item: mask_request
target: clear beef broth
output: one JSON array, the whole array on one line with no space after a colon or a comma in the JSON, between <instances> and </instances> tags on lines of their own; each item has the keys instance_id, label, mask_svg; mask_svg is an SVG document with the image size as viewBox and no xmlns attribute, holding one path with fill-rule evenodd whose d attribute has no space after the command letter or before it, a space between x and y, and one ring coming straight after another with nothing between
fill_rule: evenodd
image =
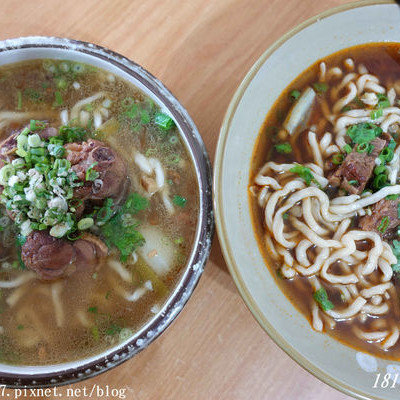
<instances>
[{"instance_id":1,"label":"clear beef broth","mask_svg":"<svg viewBox=\"0 0 400 400\"><path fill-rule=\"evenodd\" d=\"M116 248L109 247L108 256L98 260L94 265L74 270L74 264L69 268L72 272L58 280L47 282L36 277L24 283L8 289L8 282L14 281L28 272L19 263L11 221L3 224L0 241L7 245L2 247L0 267L0 362L22 365L50 364L71 361L94 355L128 338L160 310L175 287L189 256L197 224L198 200L197 182L191 159L176 127L164 130L154 123L154 117L160 110L153 102L131 84L107 72L87 65L61 60L32 60L0 68L0 113L6 122L0 122L0 141L27 125L31 119L45 121L52 127L59 128L63 124L61 112L68 113L71 125L82 126L90 132L93 139L101 141L118 153L127 164L128 193L138 193L148 200L148 206L134 216L146 243L122 261ZM153 189L155 178L151 173L144 173L134 161L138 153L147 160L156 159L164 172L163 190ZM71 118L75 104L99 93L103 94L80 106L75 121ZM166 258L161 271L150 265L157 256ZM93 227L90 232L104 240L100 229ZM9 111L22 116L7 121ZM96 112L101 115L101 125L96 127ZM2 216L7 219L3 205Z\"/></svg>"},{"instance_id":2,"label":"clear beef broth","mask_svg":"<svg viewBox=\"0 0 400 400\"><path fill-rule=\"evenodd\" d=\"M298 275L289 279L284 279L280 272L281 264L273 259L272 253L266 249L264 236L266 231L264 211L259 205L256 198L253 194L253 182L260 168L268 161L273 161L277 163L298 163L303 165L312 161L312 152L305 137L308 130L300 133L296 139L289 139L293 149L289 155L278 152L274 146L280 142L279 132L282 128L282 124L293 105L294 101L289 94L294 90L304 91L304 89L319 81L320 62L324 61L328 67L343 66L344 61L349 58L353 59L355 65L363 64L370 74L377 76L382 86L391 85L400 79L400 44L374 44L374 43L355 47L341 51L316 62L291 83L278 99L268 113L258 138L252 158L249 199L250 197L253 224L259 246L276 281L284 293L312 324L310 304L313 300L311 287L308 278ZM400 355L400 345L398 341L390 350L380 348L372 341L359 339L354 333L354 326L362 327L366 331L372 330L384 331L383 326L397 325L400 321L399 304L398 298L400 283L395 274L391 281L395 286L396 295L391 299L393 305L387 313L378 316L365 314L365 320L361 323L357 318L338 320L334 327L324 326L323 331L346 344L355 348L390 359L398 359ZM326 100L331 109L334 104L333 100L321 93L317 97L313 108L308 126L314 126L319 140L326 131L334 132L334 125L327 122L321 123L323 112L321 105L321 96ZM329 283L323 282L329 297L335 308L343 307L341 293ZM371 247L371 243L365 240L357 243L357 250L366 251ZM327 187L325 191L330 198L336 195L338 188ZM360 216L355 214L352 223L353 228L357 228ZM340 274L343 269L332 265L331 272ZM369 277L370 282L378 281L378 271ZM288 220L284 221L287 231L295 229ZM395 131L393 137L398 144L399 138ZM295 253L294 249L289 249L290 254L294 257ZM387 243L392 244L392 237ZM352 268L352 264L348 264L348 268ZM336 167L331 164L332 170Z\"/></svg>"}]
</instances>

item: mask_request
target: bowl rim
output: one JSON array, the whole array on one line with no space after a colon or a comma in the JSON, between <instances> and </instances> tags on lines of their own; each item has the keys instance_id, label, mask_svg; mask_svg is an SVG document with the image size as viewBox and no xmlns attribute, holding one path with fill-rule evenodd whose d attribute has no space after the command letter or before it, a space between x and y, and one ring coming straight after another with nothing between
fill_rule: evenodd
<instances>
[{"instance_id":1,"label":"bowl rim","mask_svg":"<svg viewBox=\"0 0 400 400\"><path fill-rule=\"evenodd\" d=\"M226 222L223 215L222 190L222 168L225 149L230 128L234 115L246 90L257 73L270 56L296 34L318 21L342 12L366 6L396 4L396 0L359 0L329 9L314 16L295 26L278 39L264 51L248 71L236 90L229 104L221 125L214 161L213 198L215 213L215 221L217 234L223 255L236 287L245 304L259 324L279 347L300 366L323 382L347 395L364 400L381 400L380 397L371 396L364 392L356 390L325 373L324 371L308 361L294 346L282 338L278 331L273 326L263 315L259 307L254 301L242 279L230 245L227 239L227 233Z\"/></svg>"},{"instance_id":2,"label":"bowl rim","mask_svg":"<svg viewBox=\"0 0 400 400\"><path fill-rule=\"evenodd\" d=\"M69 363L48 365L50 371L45 373L46 367L38 366L24 366L18 367L10 366L13 372L0 371L0 384L10 388L25 387L29 388L59 386L74 383L103 373L129 359L152 343L175 319L189 299L198 283L210 253L214 229L214 218L212 198L212 172L211 163L203 140L195 124L183 106L162 82L141 66L128 58L107 48L88 42L67 38L44 36L28 36L0 41L0 55L4 52L13 52L23 49L45 49L51 51L56 49L66 51L65 60L69 54L84 53L85 57L99 59L101 63L106 62L119 72L120 76L125 73L133 80L143 85L168 111L172 115L185 142L194 166L198 189L199 210L196 231L191 252L181 277L172 293L167 299L161 310L136 333L129 340L108 349L99 354ZM7 368L7 363L0 366ZM42 371L35 373L35 368Z\"/></svg>"}]
</instances>

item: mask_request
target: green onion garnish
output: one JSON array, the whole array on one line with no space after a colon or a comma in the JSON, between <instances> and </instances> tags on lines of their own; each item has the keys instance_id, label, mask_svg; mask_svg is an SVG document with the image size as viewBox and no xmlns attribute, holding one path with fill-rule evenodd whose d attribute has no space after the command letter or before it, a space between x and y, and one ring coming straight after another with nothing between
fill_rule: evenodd
<instances>
[{"instance_id":1,"label":"green onion garnish","mask_svg":"<svg viewBox=\"0 0 400 400\"><path fill-rule=\"evenodd\" d=\"M393 159L394 155L394 153L393 149L389 148L390 147L385 147L381 152L379 155L380 160L381 159L385 162L389 162Z\"/></svg>"},{"instance_id":2,"label":"green onion garnish","mask_svg":"<svg viewBox=\"0 0 400 400\"><path fill-rule=\"evenodd\" d=\"M380 233L384 234L389 226L390 220L389 216L384 216L386 217L383 217L378 226L377 229Z\"/></svg>"},{"instance_id":3,"label":"green onion garnish","mask_svg":"<svg viewBox=\"0 0 400 400\"><path fill-rule=\"evenodd\" d=\"M185 207L186 203L187 203L187 199L181 196L177 195L175 195L172 200L174 204L182 208Z\"/></svg>"},{"instance_id":4,"label":"green onion garnish","mask_svg":"<svg viewBox=\"0 0 400 400\"><path fill-rule=\"evenodd\" d=\"M348 144L346 144L343 149L346 153L350 154L352 151L352 147Z\"/></svg>"},{"instance_id":5,"label":"green onion garnish","mask_svg":"<svg viewBox=\"0 0 400 400\"><path fill-rule=\"evenodd\" d=\"M324 82L317 82L313 84L313 88L319 93L324 93L328 90L329 86Z\"/></svg>"},{"instance_id":6,"label":"green onion garnish","mask_svg":"<svg viewBox=\"0 0 400 400\"><path fill-rule=\"evenodd\" d=\"M61 92L57 91L55 91L55 101L54 105L56 106L60 106L63 105L64 102L62 97Z\"/></svg>"},{"instance_id":7,"label":"green onion garnish","mask_svg":"<svg viewBox=\"0 0 400 400\"><path fill-rule=\"evenodd\" d=\"M289 95L292 99L296 100L300 97L301 93L299 90L292 90L289 94Z\"/></svg>"},{"instance_id":8,"label":"green onion garnish","mask_svg":"<svg viewBox=\"0 0 400 400\"><path fill-rule=\"evenodd\" d=\"M17 91L17 110L21 110L22 108L22 93L21 91Z\"/></svg>"},{"instance_id":9,"label":"green onion garnish","mask_svg":"<svg viewBox=\"0 0 400 400\"><path fill-rule=\"evenodd\" d=\"M333 309L334 307L333 303L329 300L327 293L325 288L321 287L320 289L313 293L313 297L315 301L316 301L323 311L325 311Z\"/></svg>"},{"instance_id":10,"label":"green onion garnish","mask_svg":"<svg viewBox=\"0 0 400 400\"><path fill-rule=\"evenodd\" d=\"M276 144L274 147L278 153L288 154L292 152L292 146L287 142L283 143Z\"/></svg>"},{"instance_id":11,"label":"green onion garnish","mask_svg":"<svg viewBox=\"0 0 400 400\"><path fill-rule=\"evenodd\" d=\"M370 118L373 120L375 120L383 116L383 112L382 108L379 108L375 110L372 110L370 114Z\"/></svg>"},{"instance_id":12,"label":"green onion garnish","mask_svg":"<svg viewBox=\"0 0 400 400\"><path fill-rule=\"evenodd\" d=\"M316 180L311 171L308 167L305 167L299 164L295 165L297 166L291 168L289 171L296 174L305 181L307 185L310 185L311 183L312 182L316 184L316 186L320 188L321 186L317 180Z\"/></svg>"},{"instance_id":13,"label":"green onion garnish","mask_svg":"<svg viewBox=\"0 0 400 400\"><path fill-rule=\"evenodd\" d=\"M338 165L342 164L342 161L343 163L345 157L344 156L342 153L336 153L338 154L334 154L332 158L332 162L333 164Z\"/></svg>"}]
</instances>

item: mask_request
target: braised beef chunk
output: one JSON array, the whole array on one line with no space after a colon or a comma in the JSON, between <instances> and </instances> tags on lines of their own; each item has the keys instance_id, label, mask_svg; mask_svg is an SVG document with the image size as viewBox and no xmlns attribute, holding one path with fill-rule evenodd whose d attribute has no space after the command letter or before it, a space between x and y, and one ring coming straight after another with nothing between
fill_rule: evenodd
<instances>
[{"instance_id":1,"label":"braised beef chunk","mask_svg":"<svg viewBox=\"0 0 400 400\"><path fill-rule=\"evenodd\" d=\"M79 268L86 268L95 262L99 258L106 257L108 253L108 249L104 242L98 237L94 235L89 233L84 233L81 238L74 242L73 246L76 253L76 263Z\"/></svg>"},{"instance_id":2,"label":"braised beef chunk","mask_svg":"<svg viewBox=\"0 0 400 400\"><path fill-rule=\"evenodd\" d=\"M55 238L49 235L48 231L33 231L28 237L22 248L21 254L22 260L26 266L28 268L35 271L39 275L41 279L48 280L56 279L64 275L66 269L75 259L75 252L72 244L65 240Z\"/></svg>"},{"instance_id":3,"label":"braised beef chunk","mask_svg":"<svg viewBox=\"0 0 400 400\"><path fill-rule=\"evenodd\" d=\"M71 143L64 145L67 151L66 158L72 163L72 168L76 173L79 179L85 182L84 186L76 190L75 197L96 200L104 199L108 197L115 199L120 198L121 192L124 190L127 179L127 168L125 163L119 155L114 150L97 140L90 139L86 142L78 143ZM99 174L98 178L93 181L86 181L86 173L90 167Z\"/></svg>"},{"instance_id":4,"label":"braised beef chunk","mask_svg":"<svg viewBox=\"0 0 400 400\"><path fill-rule=\"evenodd\" d=\"M359 226L362 230L367 231L371 231L379 233L382 237L386 239L390 239L396 232L396 228L400 225L400 220L398 217L398 207L400 202L400 198L393 200L383 199L373 205L371 215L367 215L360 218L359 222Z\"/></svg>"},{"instance_id":5,"label":"braised beef chunk","mask_svg":"<svg viewBox=\"0 0 400 400\"><path fill-rule=\"evenodd\" d=\"M389 143L390 139L382 135L382 137L375 138L370 144L374 147L373 148L369 155L368 152L357 152L358 145L354 147L353 151L347 155L345 159L338 169L330 176L329 183L333 186L339 186L351 194L361 194L365 188L373 173L373 171L376 165L375 160L383 149Z\"/></svg>"},{"instance_id":6,"label":"braised beef chunk","mask_svg":"<svg viewBox=\"0 0 400 400\"><path fill-rule=\"evenodd\" d=\"M21 257L26 267L36 272L42 280L52 280L57 279L65 275L68 267L75 261L78 268L84 269L94 264L97 259L107 256L108 252L108 248L101 239L94 235L87 233L83 234L81 238L74 242L71 242L65 239L58 239L53 237L46 231L33 231L28 237L21 250Z\"/></svg>"}]
</instances>

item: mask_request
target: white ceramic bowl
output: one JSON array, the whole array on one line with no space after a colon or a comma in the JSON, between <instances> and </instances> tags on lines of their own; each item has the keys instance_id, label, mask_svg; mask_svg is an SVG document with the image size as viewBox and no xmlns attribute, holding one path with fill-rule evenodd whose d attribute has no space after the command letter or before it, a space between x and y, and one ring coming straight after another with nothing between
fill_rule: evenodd
<instances>
[{"instance_id":1,"label":"white ceramic bowl","mask_svg":"<svg viewBox=\"0 0 400 400\"><path fill-rule=\"evenodd\" d=\"M177 316L191 295L201 275L210 250L213 231L213 220L211 190L211 167L205 147L197 129L187 112L178 101L160 81L140 66L120 55L109 50L90 43L60 38L38 37L17 38L0 42L0 65L33 59L43 58L64 59L89 64L106 70L128 81L141 90L174 119L194 166L199 194L199 205L198 220L192 249L179 281L160 311L138 331L125 341L99 354L95 354L91 357L67 363L42 366L13 366L0 363L0 384L12 387L23 386L33 387L38 386L50 386L69 383L92 377L120 364L146 347L166 329Z\"/></svg>"},{"instance_id":2,"label":"white ceramic bowl","mask_svg":"<svg viewBox=\"0 0 400 400\"><path fill-rule=\"evenodd\" d=\"M345 393L361 399L399 399L400 385L394 385L393 380L400 369L400 362L389 361L361 353L336 341L327 335L315 332L304 316L297 310L280 290L266 265L256 241L251 221L248 192L251 157L255 143L267 113L283 90L303 71L317 60L347 47L370 42L400 42L400 7L393 2L368 0L346 5L321 14L300 25L279 40L261 56L246 76L232 99L222 126L215 161L214 189L217 229L223 252L233 278L245 302L257 320L275 342L297 362L320 379ZM384 377L388 372L391 378L386 388L381 387ZM381 374L376 386L377 374Z\"/></svg>"}]
</instances>

